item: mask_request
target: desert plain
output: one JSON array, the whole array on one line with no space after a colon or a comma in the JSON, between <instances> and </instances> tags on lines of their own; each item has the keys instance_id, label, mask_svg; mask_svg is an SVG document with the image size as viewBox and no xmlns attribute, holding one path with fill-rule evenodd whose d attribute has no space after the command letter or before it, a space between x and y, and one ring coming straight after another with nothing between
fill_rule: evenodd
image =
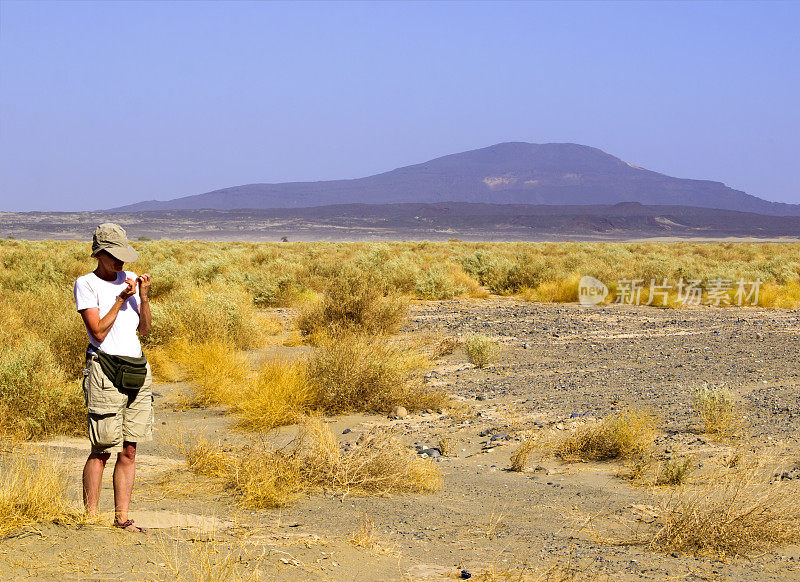
<instances>
[{"instance_id":1,"label":"desert plain","mask_svg":"<svg viewBox=\"0 0 800 582\"><path fill-rule=\"evenodd\" d=\"M800 498L800 380L797 364L800 347L799 310L750 306L669 308L608 303L586 307L575 301L537 302L512 293L498 294L480 286L447 299L407 299L407 310L386 341L425 355L417 370L420 390L444 395L436 404L399 411L395 400L369 410L315 411L315 418L329 428L342 455L369 444L373 434L387 435L403 445L395 453L435 474L438 482L422 491L370 491L323 484L299 489L271 508L245 503L230 482L192 465L187 441L204 442L221 454L281 450L297 439L300 422L282 422L262 431L243 428L230 405L196 398L209 384L168 369L170 350L154 344L155 440L139 444L132 517L153 535L134 534L110 528L112 510L111 471L107 470L98 522L80 518L80 473L89 444L79 431L45 430L4 440L4 496L13 480L11 457L21 455L33 464L45 459L59 471L68 512L19 524L0 541L0 573L8 580L455 580L800 580L800 541L792 531ZM252 375L269 362L303 362L320 348L313 336L301 333L305 299L296 305L257 305L252 312L269 321L270 331L257 345L234 349ZM585 455L574 439L632 411L645 424L643 448L634 454ZM710 430L697 400L703 389L725 397L729 410L720 430ZM477 336L489 341L491 357L477 365L466 344ZM25 280L9 276L11 251L6 246L5 283L24 296ZM716 523L718 532L699 531L691 516ZM683 535L664 536L665 529L684 527ZM769 531L790 531L772 539ZM680 466L679 476L663 478Z\"/></svg>"}]
</instances>

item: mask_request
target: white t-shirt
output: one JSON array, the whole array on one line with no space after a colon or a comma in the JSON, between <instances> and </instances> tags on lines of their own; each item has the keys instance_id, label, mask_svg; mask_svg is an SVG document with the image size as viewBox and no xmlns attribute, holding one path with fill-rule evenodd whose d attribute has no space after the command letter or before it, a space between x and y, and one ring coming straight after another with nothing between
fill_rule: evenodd
<instances>
[{"instance_id":1,"label":"white t-shirt","mask_svg":"<svg viewBox=\"0 0 800 582\"><path fill-rule=\"evenodd\" d=\"M140 357L142 353L141 346L137 333L137 328L139 324L139 307L141 303L137 287L137 292L123 303L116 318L114 323L102 343L98 343L87 330L87 334L92 345L109 354L133 357ZM106 281L91 273L80 277L75 281L74 293L77 311L81 311L90 308L98 308L100 319L107 314L120 294L127 286L125 282L126 278L136 279L137 275L133 272L126 271L118 273L115 281Z\"/></svg>"}]
</instances>

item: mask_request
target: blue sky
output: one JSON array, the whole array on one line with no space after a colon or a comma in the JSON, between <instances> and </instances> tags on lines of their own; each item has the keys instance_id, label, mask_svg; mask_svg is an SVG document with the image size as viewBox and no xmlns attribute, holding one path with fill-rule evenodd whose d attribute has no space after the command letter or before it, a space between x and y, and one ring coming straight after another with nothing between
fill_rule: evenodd
<instances>
[{"instance_id":1,"label":"blue sky","mask_svg":"<svg viewBox=\"0 0 800 582\"><path fill-rule=\"evenodd\" d=\"M105 208L148 199L167 199L240 184L361 177L439 156L507 141L574 142L598 147L636 165L679 177L712 179L770 200L800 203L800 41L800 2L624 3L470 3L92 2L4 2L0 3L0 210L71 210Z\"/></svg>"}]
</instances>

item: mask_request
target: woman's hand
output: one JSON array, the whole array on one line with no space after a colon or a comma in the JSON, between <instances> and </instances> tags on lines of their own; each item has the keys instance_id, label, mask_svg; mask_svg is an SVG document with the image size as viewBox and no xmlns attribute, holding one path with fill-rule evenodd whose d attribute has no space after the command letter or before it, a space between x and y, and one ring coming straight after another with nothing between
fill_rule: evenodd
<instances>
[{"instance_id":1,"label":"woman's hand","mask_svg":"<svg viewBox=\"0 0 800 582\"><path fill-rule=\"evenodd\" d=\"M136 290L137 279L135 280L130 278L126 278L127 287L120 293L119 298L125 301L135 294Z\"/></svg>"},{"instance_id":2,"label":"woman's hand","mask_svg":"<svg viewBox=\"0 0 800 582\"><path fill-rule=\"evenodd\" d=\"M140 300L144 301L148 300L148 296L149 290L151 283L151 277L148 273L144 273L137 278L137 282L139 283L139 290Z\"/></svg>"}]
</instances>

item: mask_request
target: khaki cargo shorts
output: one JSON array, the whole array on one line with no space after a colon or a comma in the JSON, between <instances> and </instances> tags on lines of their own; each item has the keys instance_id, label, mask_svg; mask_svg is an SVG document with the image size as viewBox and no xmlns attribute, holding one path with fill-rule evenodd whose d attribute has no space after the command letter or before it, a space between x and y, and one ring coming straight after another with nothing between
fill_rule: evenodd
<instances>
[{"instance_id":1,"label":"khaki cargo shorts","mask_svg":"<svg viewBox=\"0 0 800 582\"><path fill-rule=\"evenodd\" d=\"M84 372L83 389L88 412L87 417L88 431L93 453L103 453L118 452L122 450L124 442L152 441L152 429L154 420L151 370L148 362L147 375L143 386L137 390L121 390L115 387L103 372L96 355L91 354L87 356Z\"/></svg>"}]
</instances>

